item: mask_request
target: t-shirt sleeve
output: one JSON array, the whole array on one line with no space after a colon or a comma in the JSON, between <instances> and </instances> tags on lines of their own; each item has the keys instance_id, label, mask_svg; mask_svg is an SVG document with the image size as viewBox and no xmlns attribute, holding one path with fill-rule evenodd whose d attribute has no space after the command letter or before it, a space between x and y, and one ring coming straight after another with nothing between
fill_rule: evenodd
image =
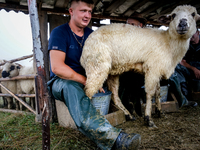
<instances>
[{"instance_id":1,"label":"t-shirt sleeve","mask_svg":"<svg viewBox=\"0 0 200 150\"><path fill-rule=\"evenodd\" d=\"M66 35L64 35L64 33L61 29L57 28L56 28L53 30L52 31L50 35L48 47L49 52L51 50L60 50L64 52L66 52L67 43L66 39Z\"/></svg>"}]
</instances>

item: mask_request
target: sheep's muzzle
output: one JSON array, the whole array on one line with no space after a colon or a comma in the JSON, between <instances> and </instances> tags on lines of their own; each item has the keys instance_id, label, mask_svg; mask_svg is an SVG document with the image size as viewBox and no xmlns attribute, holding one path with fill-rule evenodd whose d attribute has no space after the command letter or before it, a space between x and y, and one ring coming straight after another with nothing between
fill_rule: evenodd
<instances>
[{"instance_id":1,"label":"sheep's muzzle","mask_svg":"<svg viewBox=\"0 0 200 150\"><path fill-rule=\"evenodd\" d=\"M182 35L183 34L187 33L187 32L189 28L187 23L187 19L181 19L178 25L177 29L177 33Z\"/></svg>"},{"instance_id":2,"label":"sheep's muzzle","mask_svg":"<svg viewBox=\"0 0 200 150\"><path fill-rule=\"evenodd\" d=\"M5 71L2 72L2 77L4 78L9 77L10 73Z\"/></svg>"}]
</instances>

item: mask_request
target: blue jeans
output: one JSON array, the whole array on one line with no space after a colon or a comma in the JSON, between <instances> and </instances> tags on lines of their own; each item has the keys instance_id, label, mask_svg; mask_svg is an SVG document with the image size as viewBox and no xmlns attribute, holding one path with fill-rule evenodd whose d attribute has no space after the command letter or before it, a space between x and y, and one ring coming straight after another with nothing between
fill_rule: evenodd
<instances>
[{"instance_id":1,"label":"blue jeans","mask_svg":"<svg viewBox=\"0 0 200 150\"><path fill-rule=\"evenodd\" d=\"M60 100L65 103L78 129L84 134L97 144L97 146L101 148L103 150L107 150L111 149L113 145L121 130L114 127L109 123L105 117L99 114L99 113L91 103L89 98L85 95L84 89L84 85L80 83L74 81L62 79L56 76L57 77L52 78L47 84L48 84L48 89L52 95L55 99Z\"/></svg>"}]
</instances>

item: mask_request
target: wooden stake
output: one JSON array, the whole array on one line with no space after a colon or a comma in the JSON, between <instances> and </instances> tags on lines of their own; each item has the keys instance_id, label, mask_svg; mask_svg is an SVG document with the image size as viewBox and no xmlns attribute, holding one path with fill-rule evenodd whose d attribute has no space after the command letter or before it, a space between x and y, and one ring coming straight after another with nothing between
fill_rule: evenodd
<instances>
[{"instance_id":1,"label":"wooden stake","mask_svg":"<svg viewBox=\"0 0 200 150\"><path fill-rule=\"evenodd\" d=\"M24 56L19 58L13 59L9 61L3 62L5 63L0 63L0 66L4 65L6 62L12 62L10 63L22 60L33 57L33 54L30 55Z\"/></svg>"},{"instance_id":2,"label":"wooden stake","mask_svg":"<svg viewBox=\"0 0 200 150\"><path fill-rule=\"evenodd\" d=\"M0 83L0 86L9 93L16 99L20 102L23 104L21 105L23 105L32 112L36 115L36 113L33 109L32 107L31 107L21 99L19 98L13 93L9 90L3 85Z\"/></svg>"}]
</instances>

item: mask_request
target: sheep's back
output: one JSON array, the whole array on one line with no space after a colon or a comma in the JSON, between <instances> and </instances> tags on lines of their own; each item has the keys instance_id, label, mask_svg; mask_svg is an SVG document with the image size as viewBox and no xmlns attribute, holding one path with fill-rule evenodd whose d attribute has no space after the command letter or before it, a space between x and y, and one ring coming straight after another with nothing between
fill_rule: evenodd
<instances>
[{"instance_id":1,"label":"sheep's back","mask_svg":"<svg viewBox=\"0 0 200 150\"><path fill-rule=\"evenodd\" d=\"M32 94L34 93L34 89L35 83L33 79L30 79L26 80L21 80L19 81L20 85L21 88L23 92L28 94ZM33 67L31 67L25 66L21 68L19 74L20 75L25 75L34 74L34 70Z\"/></svg>"},{"instance_id":2,"label":"sheep's back","mask_svg":"<svg viewBox=\"0 0 200 150\"><path fill-rule=\"evenodd\" d=\"M167 43L167 39L165 37L164 32L156 29L145 28L141 28L126 24L112 24L101 27L97 30L90 34L90 35L86 41L84 46L82 55L81 59L81 63L85 69L88 63L92 63L100 61L106 61L110 60L112 64L112 68L122 68L122 72L130 70L130 65L133 65L135 63L143 63L148 62L149 65L156 63L160 63L160 60L163 56L163 59L167 57L167 52L166 48L169 47L166 43ZM166 50L161 51L163 46ZM151 59L155 59L153 63ZM155 55L158 59L156 60ZM123 67L128 67L124 69Z\"/></svg>"}]
</instances>

